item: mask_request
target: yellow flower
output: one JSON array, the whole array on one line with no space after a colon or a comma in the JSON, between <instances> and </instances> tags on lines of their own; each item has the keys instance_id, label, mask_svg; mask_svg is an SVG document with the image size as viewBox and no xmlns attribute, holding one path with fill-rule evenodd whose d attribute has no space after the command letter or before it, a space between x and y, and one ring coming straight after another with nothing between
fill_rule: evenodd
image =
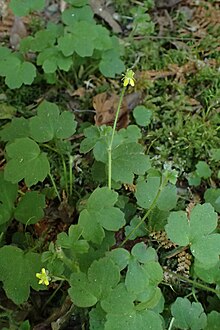
<instances>
[{"instance_id":1,"label":"yellow flower","mask_svg":"<svg viewBox=\"0 0 220 330\"><path fill-rule=\"evenodd\" d=\"M125 87L130 84L133 87L135 83L134 74L135 73L131 70L129 68L126 72L125 76L124 74L122 80L124 80L123 84Z\"/></svg>"},{"instance_id":2,"label":"yellow flower","mask_svg":"<svg viewBox=\"0 0 220 330\"><path fill-rule=\"evenodd\" d=\"M52 279L48 276L48 272L49 271L45 270L45 268L42 268L41 273L36 273L36 276L39 280L40 278L39 283L40 284L45 284L46 286L49 285L49 281Z\"/></svg>"}]
</instances>

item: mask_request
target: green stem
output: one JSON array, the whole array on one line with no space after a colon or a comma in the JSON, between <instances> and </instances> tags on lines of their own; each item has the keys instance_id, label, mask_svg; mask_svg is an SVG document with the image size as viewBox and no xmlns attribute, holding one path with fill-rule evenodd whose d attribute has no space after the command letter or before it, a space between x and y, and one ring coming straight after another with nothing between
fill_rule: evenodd
<instances>
[{"instance_id":1,"label":"green stem","mask_svg":"<svg viewBox=\"0 0 220 330\"><path fill-rule=\"evenodd\" d=\"M64 175L65 186L67 197L68 195L68 185L67 170L66 165L63 155L61 155L62 162Z\"/></svg>"},{"instance_id":2,"label":"green stem","mask_svg":"<svg viewBox=\"0 0 220 330\"><path fill-rule=\"evenodd\" d=\"M50 172L49 175L49 176L55 191L58 198L61 203L61 197L57 189L56 183L55 182Z\"/></svg>"},{"instance_id":3,"label":"green stem","mask_svg":"<svg viewBox=\"0 0 220 330\"><path fill-rule=\"evenodd\" d=\"M171 320L168 330L171 330L175 319L174 316Z\"/></svg>"},{"instance_id":4,"label":"green stem","mask_svg":"<svg viewBox=\"0 0 220 330\"><path fill-rule=\"evenodd\" d=\"M74 159L73 161L73 156L70 155L69 158L69 182L70 188L69 186L70 191L69 193L71 197L72 196L73 180L73 176L72 169L73 163Z\"/></svg>"},{"instance_id":5,"label":"green stem","mask_svg":"<svg viewBox=\"0 0 220 330\"><path fill-rule=\"evenodd\" d=\"M124 86L121 93L117 109L113 126L111 139L108 148L108 186L111 191L111 184L112 178L111 180L112 174L112 149L114 137L115 132L120 110L122 103L126 88L126 86Z\"/></svg>"},{"instance_id":6,"label":"green stem","mask_svg":"<svg viewBox=\"0 0 220 330\"><path fill-rule=\"evenodd\" d=\"M43 312L45 308L50 302L54 297L58 291L61 287L63 283L63 281L61 281L59 285L56 289L51 295L45 303L42 308L42 310Z\"/></svg>"},{"instance_id":7,"label":"green stem","mask_svg":"<svg viewBox=\"0 0 220 330\"><path fill-rule=\"evenodd\" d=\"M166 269L165 271L173 276L191 284L195 287L202 289L206 291L208 291L212 292L216 294L220 294L220 291L216 290L205 285L201 283L199 283L193 280L191 280L188 278L174 272L170 271Z\"/></svg>"},{"instance_id":8,"label":"green stem","mask_svg":"<svg viewBox=\"0 0 220 330\"><path fill-rule=\"evenodd\" d=\"M120 245L119 247L121 247L128 241L130 236L141 226L148 217L156 205L158 199L163 189L166 185L168 181L168 180L166 177L163 182L161 184L158 190L157 194L154 199L146 213L138 224L130 233L123 241Z\"/></svg>"}]
</instances>

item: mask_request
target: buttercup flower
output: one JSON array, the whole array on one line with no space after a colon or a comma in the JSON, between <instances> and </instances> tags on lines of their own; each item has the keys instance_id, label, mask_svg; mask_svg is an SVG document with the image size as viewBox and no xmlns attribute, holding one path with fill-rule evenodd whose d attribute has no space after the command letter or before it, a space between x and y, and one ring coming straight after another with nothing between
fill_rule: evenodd
<instances>
[{"instance_id":1,"label":"buttercup flower","mask_svg":"<svg viewBox=\"0 0 220 330\"><path fill-rule=\"evenodd\" d=\"M46 286L49 285L49 281L52 279L48 276L48 271L44 269L46 268L42 268L41 273L36 273L36 276L39 280L39 284L45 284Z\"/></svg>"},{"instance_id":2,"label":"buttercup flower","mask_svg":"<svg viewBox=\"0 0 220 330\"><path fill-rule=\"evenodd\" d=\"M125 87L130 84L133 87L135 83L134 74L135 73L131 70L129 68L126 72L125 76L124 74L122 80L124 81L123 84Z\"/></svg>"}]
</instances>

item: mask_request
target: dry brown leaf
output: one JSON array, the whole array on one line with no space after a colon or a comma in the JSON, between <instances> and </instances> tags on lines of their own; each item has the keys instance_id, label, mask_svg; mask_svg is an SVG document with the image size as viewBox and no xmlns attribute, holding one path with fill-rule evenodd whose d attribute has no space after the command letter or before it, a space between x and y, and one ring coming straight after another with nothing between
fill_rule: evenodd
<instances>
[{"instance_id":1,"label":"dry brown leaf","mask_svg":"<svg viewBox=\"0 0 220 330\"><path fill-rule=\"evenodd\" d=\"M93 106L96 111L95 119L95 123L97 126L104 125L113 125L119 101L119 96L115 94L112 94L105 92L104 93L98 94L93 98ZM141 93L132 93L125 97L122 104L119 115L117 126L118 129L127 127L129 123L129 113L140 101L141 97Z\"/></svg>"},{"instance_id":2,"label":"dry brown leaf","mask_svg":"<svg viewBox=\"0 0 220 330\"><path fill-rule=\"evenodd\" d=\"M27 31L24 23L22 19L22 18L14 16L14 22L10 32L10 44L12 48L16 50L19 49L20 40L25 37L27 36Z\"/></svg>"}]
</instances>

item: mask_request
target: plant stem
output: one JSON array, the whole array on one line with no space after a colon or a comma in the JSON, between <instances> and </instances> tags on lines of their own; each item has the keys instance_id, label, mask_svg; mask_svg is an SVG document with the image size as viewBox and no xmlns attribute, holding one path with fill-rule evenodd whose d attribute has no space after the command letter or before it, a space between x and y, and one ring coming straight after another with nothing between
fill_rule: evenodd
<instances>
[{"instance_id":1,"label":"plant stem","mask_svg":"<svg viewBox=\"0 0 220 330\"><path fill-rule=\"evenodd\" d=\"M156 205L158 199L163 189L166 185L168 181L168 180L166 177L162 182L158 190L157 194L154 199L146 213L138 224L130 233L123 241L120 245L119 247L121 247L128 241L130 236L139 228L148 217L149 215L152 211Z\"/></svg>"},{"instance_id":2,"label":"plant stem","mask_svg":"<svg viewBox=\"0 0 220 330\"><path fill-rule=\"evenodd\" d=\"M56 289L51 295L45 303L42 308L42 310L43 312L45 308L50 302L54 297L58 291L61 287L63 283L63 281L61 281L59 285Z\"/></svg>"},{"instance_id":3,"label":"plant stem","mask_svg":"<svg viewBox=\"0 0 220 330\"><path fill-rule=\"evenodd\" d=\"M55 191L58 198L61 203L61 197L57 189L56 184L50 172L49 175L49 176Z\"/></svg>"},{"instance_id":4,"label":"plant stem","mask_svg":"<svg viewBox=\"0 0 220 330\"><path fill-rule=\"evenodd\" d=\"M68 195L68 185L67 170L65 160L62 154L61 155L62 162L64 175L65 186L67 197Z\"/></svg>"},{"instance_id":5,"label":"plant stem","mask_svg":"<svg viewBox=\"0 0 220 330\"><path fill-rule=\"evenodd\" d=\"M175 277L179 278L179 279L189 283L193 285L195 287L202 289L206 291L208 291L212 292L216 294L220 294L220 291L216 290L205 285L201 283L199 283L195 281L181 275L174 272L170 271L166 269L165 271Z\"/></svg>"},{"instance_id":6,"label":"plant stem","mask_svg":"<svg viewBox=\"0 0 220 330\"><path fill-rule=\"evenodd\" d=\"M71 197L72 195L73 179L72 169L73 163L73 156L70 155L69 158L69 191L70 189L69 193Z\"/></svg>"},{"instance_id":7,"label":"plant stem","mask_svg":"<svg viewBox=\"0 0 220 330\"><path fill-rule=\"evenodd\" d=\"M171 330L172 328L172 326L174 322L175 318L173 317L171 320L168 330Z\"/></svg>"},{"instance_id":8,"label":"plant stem","mask_svg":"<svg viewBox=\"0 0 220 330\"><path fill-rule=\"evenodd\" d=\"M126 87L124 86L121 93L117 109L113 126L111 139L108 148L108 186L111 191L112 166L112 149L114 137L115 132L118 119L121 106L123 99L125 93Z\"/></svg>"}]
</instances>

